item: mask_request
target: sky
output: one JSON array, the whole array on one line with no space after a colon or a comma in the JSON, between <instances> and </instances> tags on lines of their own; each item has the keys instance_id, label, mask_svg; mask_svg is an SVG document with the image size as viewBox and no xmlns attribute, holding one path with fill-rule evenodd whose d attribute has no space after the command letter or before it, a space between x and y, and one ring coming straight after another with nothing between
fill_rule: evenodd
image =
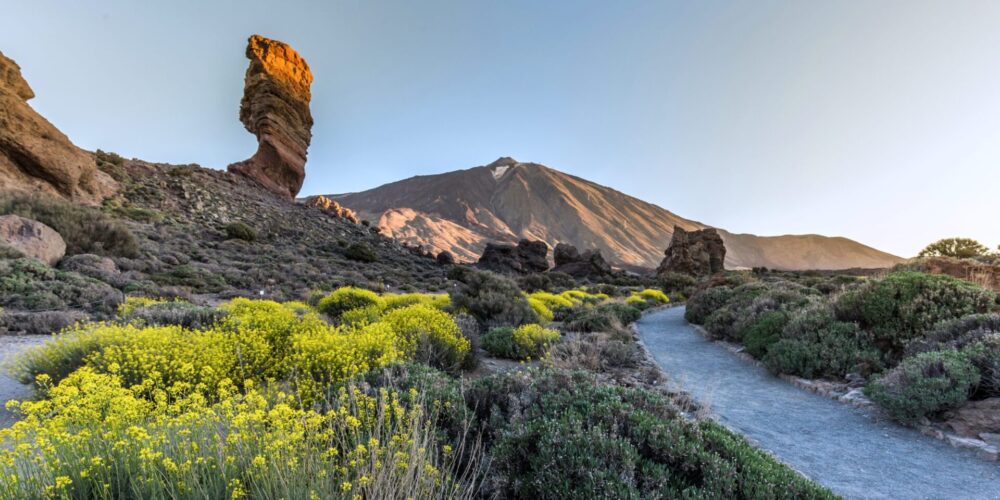
<instances>
[{"instance_id":1,"label":"sky","mask_svg":"<svg viewBox=\"0 0 1000 500\"><path fill-rule=\"evenodd\" d=\"M252 155L257 143L238 120L248 35L258 33L290 43L309 62L315 78L312 88L313 137L302 195L359 191L403 178L485 165L502 156L540 163L617 189L689 218L732 231L769 235L809 233L844 236L901 256L914 256L925 244L947 236L973 237L995 249L1000 240L1000 3L989 1L620 1L255 1L3 0L0 51L15 60L37 95L31 104L79 145L152 161L221 168Z\"/></svg>"}]
</instances>

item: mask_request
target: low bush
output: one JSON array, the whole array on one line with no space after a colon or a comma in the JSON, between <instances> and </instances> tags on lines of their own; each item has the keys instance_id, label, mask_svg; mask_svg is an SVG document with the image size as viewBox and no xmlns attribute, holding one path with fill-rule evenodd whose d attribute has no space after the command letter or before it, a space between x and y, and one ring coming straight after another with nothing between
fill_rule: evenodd
<instances>
[{"instance_id":1,"label":"low bush","mask_svg":"<svg viewBox=\"0 0 1000 500\"><path fill-rule=\"evenodd\" d=\"M375 262L379 259L376 254L368 244L364 243L353 243L345 250L344 254L348 259L368 263Z\"/></svg>"},{"instance_id":2,"label":"low bush","mask_svg":"<svg viewBox=\"0 0 1000 500\"><path fill-rule=\"evenodd\" d=\"M385 314L376 325L384 323L389 326L397 337L397 344L407 358L422 362L439 369L453 371L458 369L470 350L470 342L463 335L453 318L443 311L421 304L417 304L393 310Z\"/></svg>"},{"instance_id":3,"label":"low bush","mask_svg":"<svg viewBox=\"0 0 1000 500\"><path fill-rule=\"evenodd\" d=\"M979 372L980 382L975 391L974 399L982 399L994 397L1000 397L1000 333L993 333L983 337L977 342L968 346L962 351Z\"/></svg>"},{"instance_id":4,"label":"low bush","mask_svg":"<svg viewBox=\"0 0 1000 500\"><path fill-rule=\"evenodd\" d=\"M233 222L225 225L224 229L227 239L235 239L250 242L257 240L257 232L249 226L241 222Z\"/></svg>"},{"instance_id":5,"label":"low bush","mask_svg":"<svg viewBox=\"0 0 1000 500\"><path fill-rule=\"evenodd\" d=\"M824 304L818 304L795 312L783 329L779 340L770 344L761 359L770 371L808 378L841 378L852 372L871 374L881 369L880 353L870 345L866 334L858 329L857 325L836 320L831 309Z\"/></svg>"},{"instance_id":6,"label":"low bush","mask_svg":"<svg viewBox=\"0 0 1000 500\"><path fill-rule=\"evenodd\" d=\"M909 356L925 352L949 349L947 348L961 349L978 342L984 338L1000 332L1000 314L996 313L976 314L940 322L927 334L910 342L906 347L905 354Z\"/></svg>"},{"instance_id":7,"label":"low bush","mask_svg":"<svg viewBox=\"0 0 1000 500\"><path fill-rule=\"evenodd\" d=\"M130 297L127 301L119 306L119 316L123 321L135 323L140 325L157 326L176 325L194 329L206 328L214 324L224 316L224 312L216 308L199 306L182 301L153 301L143 304L134 304L135 297Z\"/></svg>"},{"instance_id":8,"label":"low bush","mask_svg":"<svg viewBox=\"0 0 1000 500\"><path fill-rule=\"evenodd\" d=\"M607 331L616 326L625 325L638 320L641 316L641 310L623 303L610 302L579 311L566 319L566 328L571 331L586 332Z\"/></svg>"},{"instance_id":9,"label":"low bush","mask_svg":"<svg viewBox=\"0 0 1000 500\"><path fill-rule=\"evenodd\" d=\"M953 319L972 314L989 312L996 303L996 294L969 282L943 275L933 275L914 272L892 273L883 279L870 281L858 288L841 295L834 305L838 319L859 323L862 328L872 333L875 345L885 354L887 360L893 365L901 359L907 343L929 331L940 321Z\"/></svg>"},{"instance_id":10,"label":"low bush","mask_svg":"<svg viewBox=\"0 0 1000 500\"><path fill-rule=\"evenodd\" d=\"M954 350L923 353L907 359L878 378L867 387L867 394L893 417L900 422L909 424L914 423L927 416L932 416L961 405L966 401L980 380L979 372L966 355Z\"/></svg>"},{"instance_id":11,"label":"low bush","mask_svg":"<svg viewBox=\"0 0 1000 500\"><path fill-rule=\"evenodd\" d=\"M489 495L508 498L834 498L830 492L815 485L715 423L687 423L664 397L647 391L598 384L593 374L554 370L509 372L478 381L466 395L467 406L476 412L477 421L483 426L483 442L493 449L491 471L497 476Z\"/></svg>"},{"instance_id":12,"label":"low bush","mask_svg":"<svg viewBox=\"0 0 1000 500\"><path fill-rule=\"evenodd\" d=\"M380 298L376 293L369 290L353 287L342 287L332 292L320 300L317 305L317 309L321 312L333 318L338 318L344 313L353 309L357 309L372 306L380 305Z\"/></svg>"},{"instance_id":13,"label":"low bush","mask_svg":"<svg viewBox=\"0 0 1000 500\"><path fill-rule=\"evenodd\" d=\"M473 316L487 329L502 326L515 326L538 322L538 317L515 282L509 278L487 271L467 270L460 274L455 274L462 280L458 288L451 292L451 310L455 312L465 312ZM453 269L461 269L457 266Z\"/></svg>"},{"instance_id":14,"label":"low bush","mask_svg":"<svg viewBox=\"0 0 1000 500\"><path fill-rule=\"evenodd\" d=\"M496 357L519 360L543 357L551 345L559 339L560 335L558 331L544 328L536 324L527 324L516 327L502 327L493 329L482 338L482 345L485 350Z\"/></svg>"},{"instance_id":15,"label":"low bush","mask_svg":"<svg viewBox=\"0 0 1000 500\"><path fill-rule=\"evenodd\" d=\"M720 286L707 289L690 297L686 304L685 314L685 318L688 322L700 325L704 325L709 316L728 302L734 294L733 289L727 286Z\"/></svg>"},{"instance_id":16,"label":"low bush","mask_svg":"<svg viewBox=\"0 0 1000 500\"><path fill-rule=\"evenodd\" d=\"M757 322L750 327L743 337L747 352L756 358L761 358L765 356L772 345L781 339L781 333L788 321L788 316L785 312L771 311L762 316Z\"/></svg>"},{"instance_id":17,"label":"low bush","mask_svg":"<svg viewBox=\"0 0 1000 500\"><path fill-rule=\"evenodd\" d=\"M0 259L0 307L28 312L59 311L70 309L78 309L105 316L113 313L122 299L121 292L98 280L82 276L77 273L52 268L37 260L28 258L21 258L12 260Z\"/></svg>"},{"instance_id":18,"label":"low bush","mask_svg":"<svg viewBox=\"0 0 1000 500\"><path fill-rule=\"evenodd\" d=\"M0 215L14 214L41 222L56 230L66 242L68 255L81 254L93 254L134 258L139 255L139 245L135 237L125 225L112 219L97 209L75 205L52 196L38 195L7 194L0 197Z\"/></svg>"}]
</instances>

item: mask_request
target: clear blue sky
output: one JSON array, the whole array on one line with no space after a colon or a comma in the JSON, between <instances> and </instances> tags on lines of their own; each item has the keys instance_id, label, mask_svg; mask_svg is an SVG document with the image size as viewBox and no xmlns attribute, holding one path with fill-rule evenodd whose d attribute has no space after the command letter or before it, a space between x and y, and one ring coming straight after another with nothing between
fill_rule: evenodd
<instances>
[{"instance_id":1,"label":"clear blue sky","mask_svg":"<svg viewBox=\"0 0 1000 500\"><path fill-rule=\"evenodd\" d=\"M901 255L914 255L926 242L952 235L971 236L995 248L1000 239L1000 3L992 1L733 1L568 2L508 1L339 1L335 2L173 1L169 2L8 0L0 18L0 50L17 61L38 96L31 104L84 148L113 150L129 157L223 168L254 153L256 142L238 121L247 36L259 33L289 42L309 61L315 75L312 110L316 122L303 194L357 191L406 177L483 165L502 155L537 162L608 185L690 218L738 232L763 234L812 233L846 236Z\"/></svg>"}]
</instances>

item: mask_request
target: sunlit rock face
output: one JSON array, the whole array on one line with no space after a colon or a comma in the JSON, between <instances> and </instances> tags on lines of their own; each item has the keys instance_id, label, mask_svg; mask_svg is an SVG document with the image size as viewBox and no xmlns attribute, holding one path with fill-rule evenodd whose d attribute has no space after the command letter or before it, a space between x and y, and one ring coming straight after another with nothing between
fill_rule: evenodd
<instances>
[{"instance_id":1,"label":"sunlit rock face","mask_svg":"<svg viewBox=\"0 0 1000 500\"><path fill-rule=\"evenodd\" d=\"M301 188L305 174L304 170L313 122L309 107L313 76L306 61L291 47L285 43L258 35L249 37L246 55L250 62L245 78L245 87L240 109L240 118L246 129L257 137L259 143L257 152L249 159L230 165L228 170L245 175L283 198L293 199Z\"/></svg>"},{"instance_id":2,"label":"sunlit rock face","mask_svg":"<svg viewBox=\"0 0 1000 500\"><path fill-rule=\"evenodd\" d=\"M20 67L12 60L0 53L0 190L7 192L47 193L60 196L72 201L85 204L96 204L117 190L117 183L108 175L98 170L94 155L77 147L61 132L26 103L36 95L21 74Z\"/></svg>"}]
</instances>

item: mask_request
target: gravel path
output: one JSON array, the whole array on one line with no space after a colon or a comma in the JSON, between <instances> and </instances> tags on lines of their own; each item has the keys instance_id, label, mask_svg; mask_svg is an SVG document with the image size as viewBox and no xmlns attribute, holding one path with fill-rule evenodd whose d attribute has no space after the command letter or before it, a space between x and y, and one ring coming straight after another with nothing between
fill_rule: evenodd
<instances>
[{"instance_id":1,"label":"gravel path","mask_svg":"<svg viewBox=\"0 0 1000 500\"><path fill-rule=\"evenodd\" d=\"M7 374L6 365L17 354L29 347L40 344L51 337L46 335L26 335L24 336L0 336L0 401L2 405L0 409L0 428L9 427L15 420L15 416L6 410L5 405L8 400L29 398L33 394L30 386L21 384Z\"/></svg>"},{"instance_id":2,"label":"gravel path","mask_svg":"<svg viewBox=\"0 0 1000 500\"><path fill-rule=\"evenodd\" d=\"M866 412L802 390L771 375L765 370L741 359L723 347L706 339L683 319L684 307L678 307L652 313L642 318L636 325L642 340L673 382L706 406L720 422L743 435L811 478L847 498L883 498L1000 499L1000 465L977 458L973 453L953 448L945 443L889 422L879 422Z\"/></svg>"}]
</instances>

